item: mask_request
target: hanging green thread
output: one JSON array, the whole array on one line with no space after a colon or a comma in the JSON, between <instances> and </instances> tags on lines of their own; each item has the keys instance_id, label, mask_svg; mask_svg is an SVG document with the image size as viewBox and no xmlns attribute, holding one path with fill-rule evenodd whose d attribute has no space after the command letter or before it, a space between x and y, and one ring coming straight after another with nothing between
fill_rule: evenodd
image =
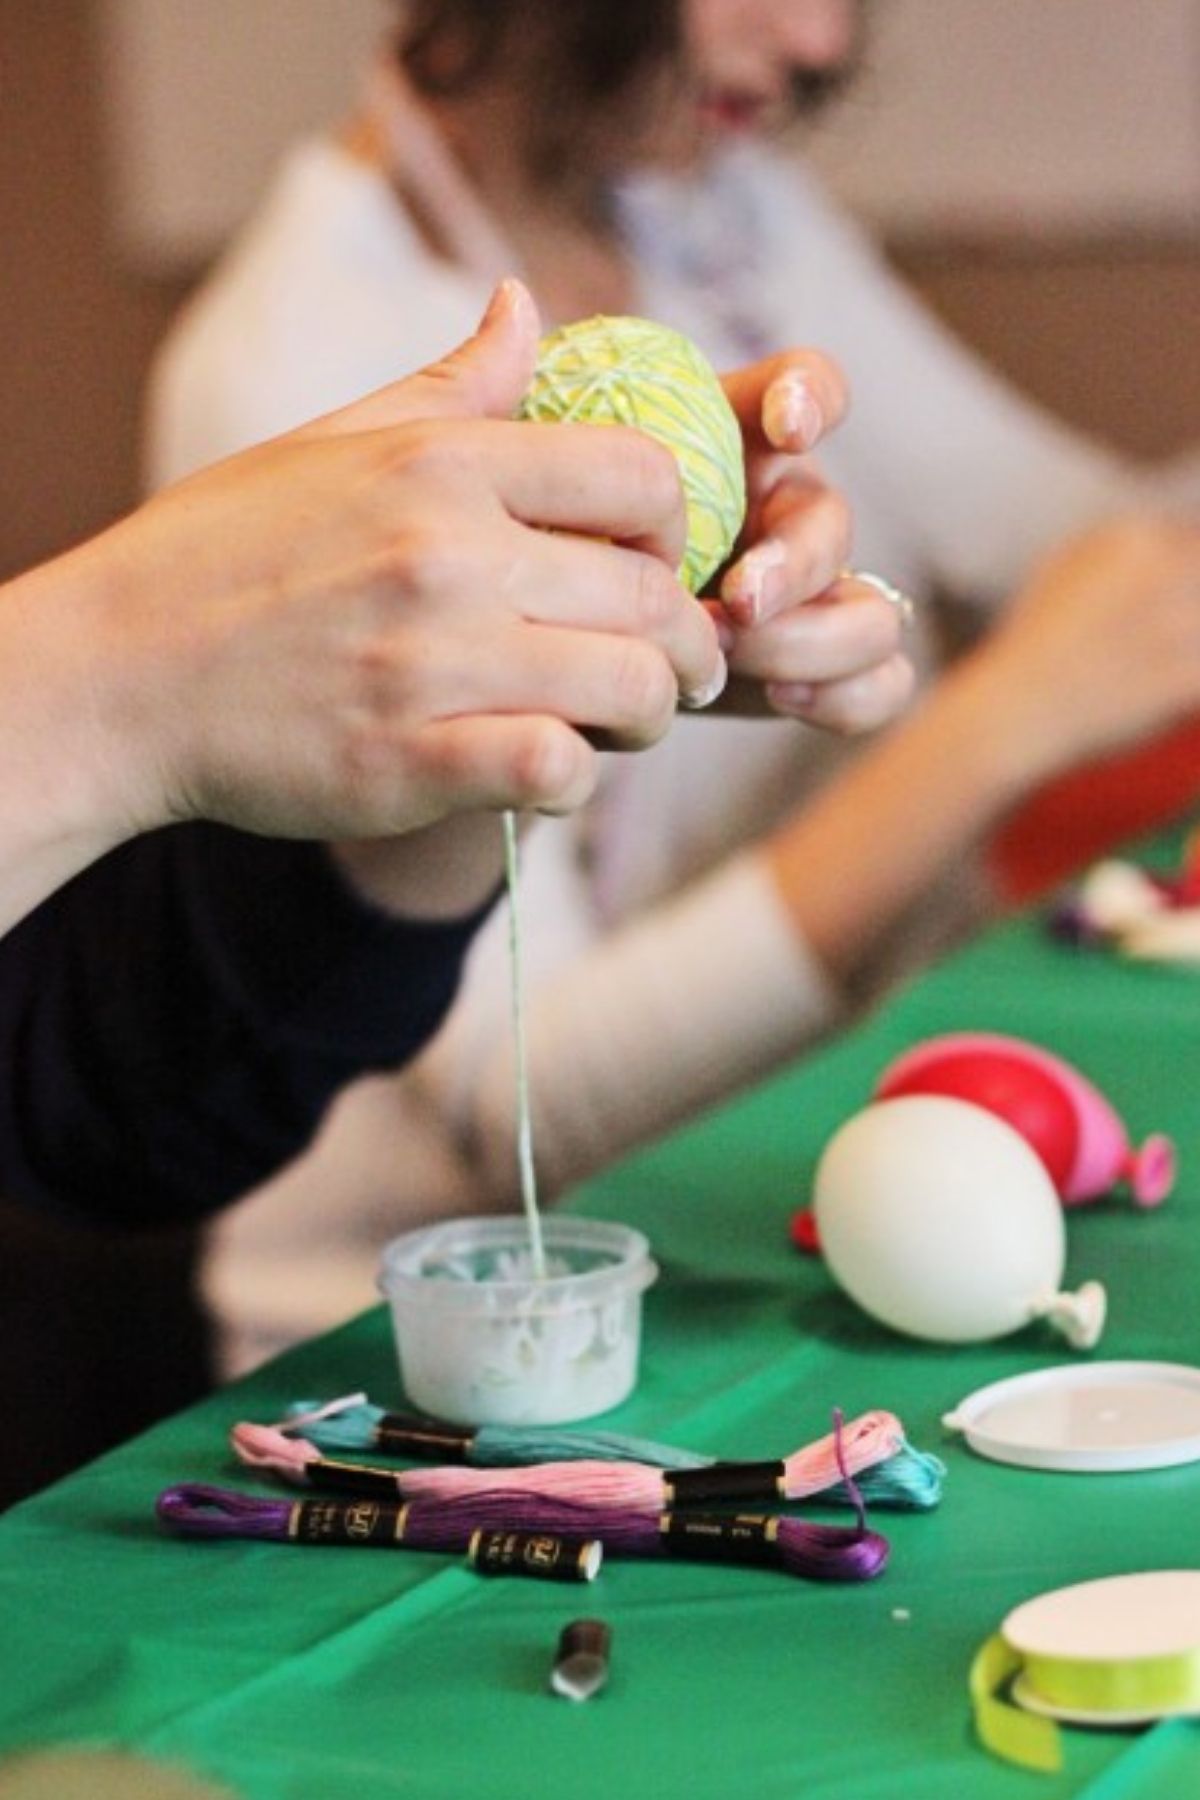
<instances>
[{"instance_id":1,"label":"hanging green thread","mask_svg":"<svg viewBox=\"0 0 1200 1800\"><path fill-rule=\"evenodd\" d=\"M746 499L740 424L712 367L691 342L673 330L644 319L600 316L565 325L542 339L534 379L520 409L520 417L540 424L557 421L634 425L670 447L679 465L687 510L688 540L680 576L695 593L730 553L743 521ZM516 819L511 811L503 812L506 877L510 911L509 935L516 1084L518 1166L534 1276L541 1280L547 1273L534 1167L521 960Z\"/></svg>"},{"instance_id":2,"label":"hanging green thread","mask_svg":"<svg viewBox=\"0 0 1200 1800\"><path fill-rule=\"evenodd\" d=\"M517 1121L517 1151L522 1202L528 1226L532 1267L535 1279L545 1279L547 1272L533 1156L531 1111L525 1024L519 896L519 863L515 814L507 809L503 815L506 882L509 906L509 941L512 1021L515 1064Z\"/></svg>"}]
</instances>

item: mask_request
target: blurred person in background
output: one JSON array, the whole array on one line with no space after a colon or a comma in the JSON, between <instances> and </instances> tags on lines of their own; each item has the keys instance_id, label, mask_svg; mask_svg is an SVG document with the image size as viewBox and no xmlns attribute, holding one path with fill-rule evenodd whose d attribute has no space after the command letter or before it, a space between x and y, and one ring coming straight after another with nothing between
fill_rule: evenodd
<instances>
[{"instance_id":1,"label":"blurred person in background","mask_svg":"<svg viewBox=\"0 0 1200 1800\"><path fill-rule=\"evenodd\" d=\"M787 474L792 507L827 508L826 477L847 494L855 514L854 558L919 598L947 592L992 624L979 646L933 683L914 716L852 760L802 723L836 723L823 688L798 674L775 694L800 721L684 721L648 757L612 768L577 822L533 829L524 857L534 1141L544 1188L552 1194L801 1051L895 977L988 915L996 901L975 851L988 831L1046 778L1168 726L1200 705L1200 541L1193 525L1156 520L1156 509L1200 496L1197 466L1143 472L1058 424L1007 387L929 316L779 135L847 85L861 55L862 9L854 0L422 0L409 0L354 120L291 153L266 201L178 323L156 371L149 425L151 479L162 480L440 351L501 269L520 269L552 323L599 311L650 315L689 333L720 366L802 341L829 347L850 374L855 406L813 470ZM225 1334L225 1368L236 1369L368 1302L380 1243L420 1218L513 1205L516 1175L503 922L494 918L475 946L459 1001L438 1041L403 1077L363 1085L339 1105L309 1158L221 1224L207 1266L207 1289ZM757 638L763 656L811 658L822 608L799 608ZM770 538L742 569L741 617L772 603L775 551Z\"/></svg>"}]
</instances>

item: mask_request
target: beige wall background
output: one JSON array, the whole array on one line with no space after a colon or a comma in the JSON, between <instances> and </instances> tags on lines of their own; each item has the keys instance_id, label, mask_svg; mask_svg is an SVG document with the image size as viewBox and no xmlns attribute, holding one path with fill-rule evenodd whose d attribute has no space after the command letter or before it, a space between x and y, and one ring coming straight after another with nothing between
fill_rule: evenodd
<instances>
[{"instance_id":1,"label":"beige wall background","mask_svg":"<svg viewBox=\"0 0 1200 1800\"><path fill-rule=\"evenodd\" d=\"M952 325L1051 407L1125 447L1152 455L1195 436L1200 423L1200 0L876 0L872 66L816 155L835 185L881 228L897 260ZM0 576L54 551L123 512L137 493L137 417L146 362L172 311L252 198L281 142L343 104L362 58L391 9L381 0L0 0L0 405Z\"/></svg>"}]
</instances>

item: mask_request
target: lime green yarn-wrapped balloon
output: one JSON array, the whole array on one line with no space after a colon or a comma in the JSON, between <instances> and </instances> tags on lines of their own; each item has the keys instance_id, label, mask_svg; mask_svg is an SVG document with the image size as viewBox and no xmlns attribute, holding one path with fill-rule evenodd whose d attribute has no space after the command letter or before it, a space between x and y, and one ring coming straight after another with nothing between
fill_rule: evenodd
<instances>
[{"instance_id":1,"label":"lime green yarn-wrapped balloon","mask_svg":"<svg viewBox=\"0 0 1200 1800\"><path fill-rule=\"evenodd\" d=\"M643 318L598 316L564 326L543 338L534 378L520 413L530 420L630 425L668 445L679 462L687 507L688 541L680 576L691 592L698 592L731 551L745 515L745 486L740 426L710 364L683 334Z\"/></svg>"}]
</instances>

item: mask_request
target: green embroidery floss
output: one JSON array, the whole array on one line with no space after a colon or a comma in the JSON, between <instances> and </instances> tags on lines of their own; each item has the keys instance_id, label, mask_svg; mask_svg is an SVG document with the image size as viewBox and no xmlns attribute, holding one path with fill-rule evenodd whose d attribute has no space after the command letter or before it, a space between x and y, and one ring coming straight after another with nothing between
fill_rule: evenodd
<instances>
[{"instance_id":1,"label":"green embroidery floss","mask_svg":"<svg viewBox=\"0 0 1200 1800\"><path fill-rule=\"evenodd\" d=\"M503 818L506 882L509 910L509 952L511 979L511 1001L516 1079L518 1165L523 1207L529 1231L531 1265L535 1279L544 1279L547 1272L532 1146L532 1125L524 1015L521 926L519 902L519 864L516 819L513 811L505 811Z\"/></svg>"},{"instance_id":2,"label":"green embroidery floss","mask_svg":"<svg viewBox=\"0 0 1200 1800\"><path fill-rule=\"evenodd\" d=\"M537 367L520 415L529 420L629 425L641 429L670 448L678 460L687 504L688 544L679 576L693 593L699 590L730 553L742 524L746 505L743 450L739 424L711 365L687 338L672 329L641 318L599 315L558 328L542 340Z\"/></svg>"},{"instance_id":3,"label":"green embroidery floss","mask_svg":"<svg viewBox=\"0 0 1200 1800\"><path fill-rule=\"evenodd\" d=\"M630 425L670 447L678 461L687 509L687 545L679 577L696 594L731 552L744 518L746 502L743 449L739 424L712 367L690 341L672 329L641 318L599 315L558 328L543 338L532 382L519 415L534 423L563 422ZM539 1280L547 1274L536 1183L524 1017L516 820L508 811L504 815L506 881L510 912L509 935L512 1016L516 1070L517 1150L523 1208L528 1223L533 1274Z\"/></svg>"}]
</instances>

